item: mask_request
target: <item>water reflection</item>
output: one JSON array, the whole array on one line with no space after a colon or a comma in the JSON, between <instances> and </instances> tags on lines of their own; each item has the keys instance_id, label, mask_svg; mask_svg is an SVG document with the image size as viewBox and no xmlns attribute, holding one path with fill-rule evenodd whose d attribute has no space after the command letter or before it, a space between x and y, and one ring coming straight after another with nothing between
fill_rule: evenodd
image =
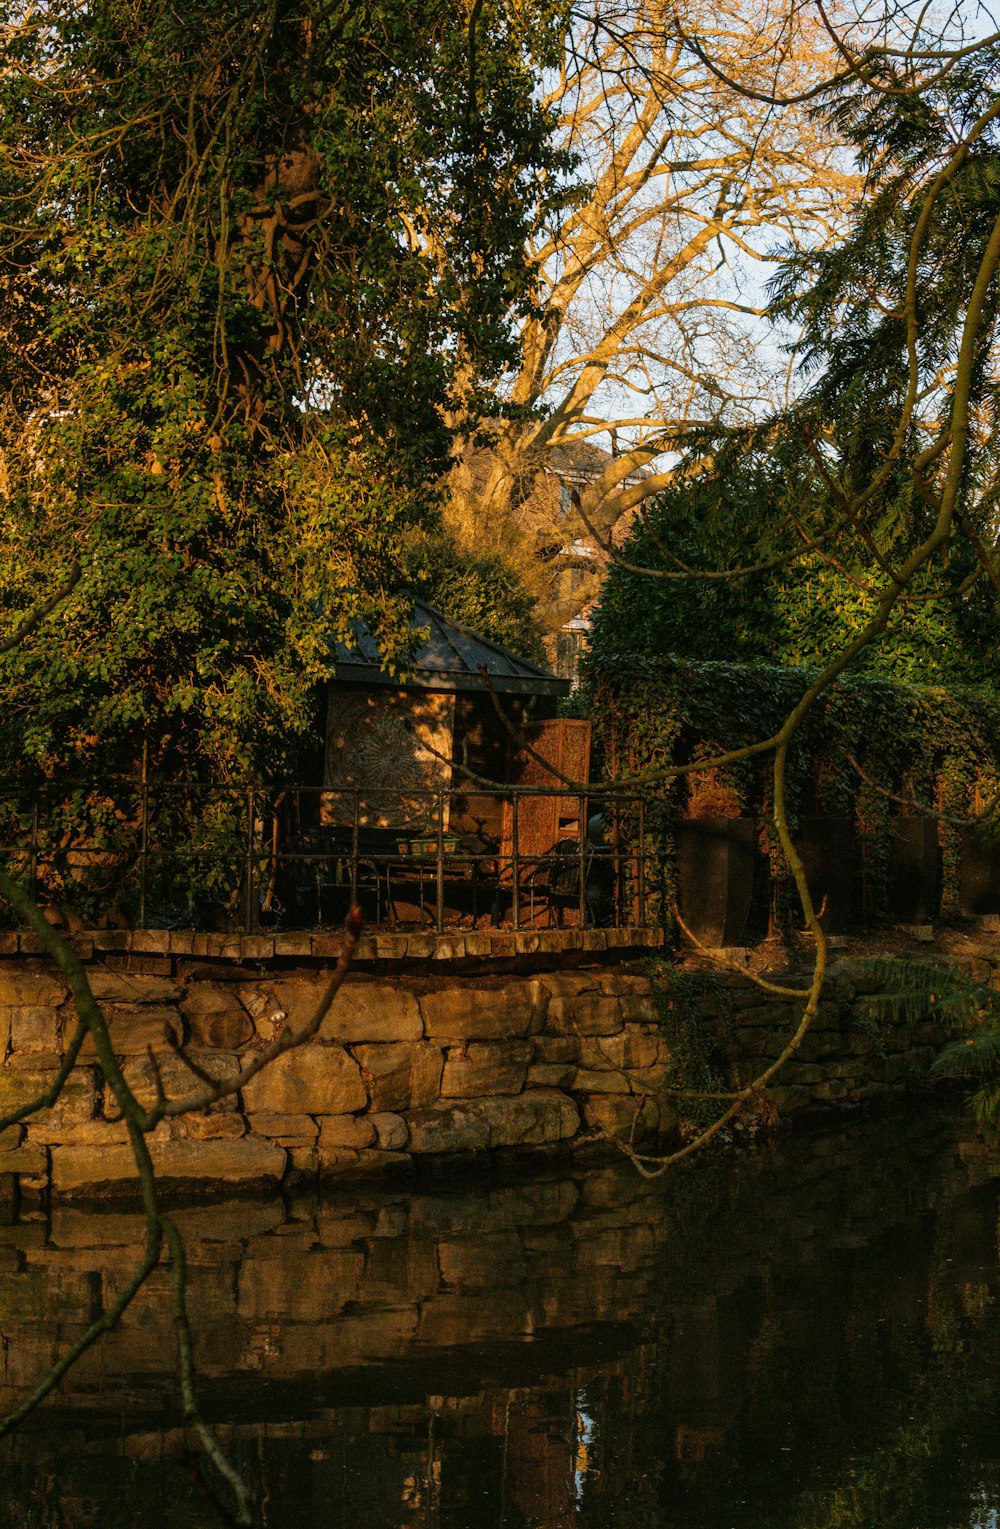
<instances>
[{"instance_id":1,"label":"water reflection","mask_svg":"<svg viewBox=\"0 0 1000 1529\"><path fill-rule=\"evenodd\" d=\"M569 1529L996 1529L1000 1487L994 1408L1000 1363L994 1156L942 1114L848 1125L820 1136L793 1135L735 1158L718 1158L651 1187L622 1166L576 1172L515 1187L495 1184L409 1195L367 1191L331 1199L189 1207L179 1215L189 1246L192 1312L205 1412L257 1491L267 1529ZM3 1450L0 1521L17 1529L198 1529L216 1522L187 1464L175 1393L169 1281L161 1270L115 1332L83 1362L41 1417ZM11 1406L120 1288L140 1250L136 1217L61 1208L0 1230L2 1404Z\"/></svg>"}]
</instances>

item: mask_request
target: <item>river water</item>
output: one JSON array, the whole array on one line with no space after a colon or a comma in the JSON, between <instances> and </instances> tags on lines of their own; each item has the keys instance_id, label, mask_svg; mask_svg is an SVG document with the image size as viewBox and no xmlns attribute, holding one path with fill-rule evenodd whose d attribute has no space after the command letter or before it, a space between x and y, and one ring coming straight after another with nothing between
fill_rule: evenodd
<instances>
[{"instance_id":1,"label":"river water","mask_svg":"<svg viewBox=\"0 0 1000 1529\"><path fill-rule=\"evenodd\" d=\"M271 1529L761 1529L997 1529L1000 1491L997 1193L1000 1153L980 1143L955 1110L928 1110L795 1132L691 1164L651 1186L624 1165L550 1172L527 1183L444 1181L419 1193L360 1188L321 1198L189 1206L178 1213L190 1255L189 1292L204 1414L259 1496L259 1523ZM179 1423L167 1270L159 1270L121 1323L66 1380L57 1399L0 1450L0 1523L13 1529L212 1529L220 1520L198 1480ZM1 1403L9 1408L119 1290L139 1252L142 1227L134 1215L59 1208L0 1228Z\"/></svg>"}]
</instances>

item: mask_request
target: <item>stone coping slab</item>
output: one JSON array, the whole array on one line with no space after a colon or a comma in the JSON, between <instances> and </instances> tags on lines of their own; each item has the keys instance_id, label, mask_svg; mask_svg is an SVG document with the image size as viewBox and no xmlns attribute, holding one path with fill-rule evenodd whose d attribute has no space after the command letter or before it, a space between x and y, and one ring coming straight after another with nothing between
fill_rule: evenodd
<instances>
[{"instance_id":1,"label":"stone coping slab","mask_svg":"<svg viewBox=\"0 0 1000 1529\"><path fill-rule=\"evenodd\" d=\"M643 953L663 946L665 937L663 929L627 927L615 929L492 929L439 934L374 932L358 939L354 963L376 963L420 960L441 963L472 960L495 961L580 952L599 958L605 954ZM193 957L247 964L280 959L336 961L341 951L344 936L338 932L251 934L207 933L185 930L98 930L65 935L82 959L109 954L155 957ZM0 931L0 958L45 954L41 939L31 931Z\"/></svg>"}]
</instances>

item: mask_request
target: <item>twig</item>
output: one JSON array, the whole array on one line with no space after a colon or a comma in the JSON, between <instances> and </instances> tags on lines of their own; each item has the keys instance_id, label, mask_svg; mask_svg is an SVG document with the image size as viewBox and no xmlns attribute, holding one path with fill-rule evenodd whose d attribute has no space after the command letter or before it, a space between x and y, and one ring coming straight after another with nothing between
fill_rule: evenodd
<instances>
[{"instance_id":1,"label":"twig","mask_svg":"<svg viewBox=\"0 0 1000 1529\"><path fill-rule=\"evenodd\" d=\"M229 1462L201 1418L195 1393L193 1354L186 1299L186 1260L183 1239L171 1218L163 1216L161 1223L170 1254L173 1272L172 1281L172 1300L178 1347L178 1367L181 1384L184 1421L194 1434L203 1452L232 1490L237 1504L236 1523L241 1526L251 1526L253 1497L239 1473Z\"/></svg>"},{"instance_id":2,"label":"twig","mask_svg":"<svg viewBox=\"0 0 1000 1529\"><path fill-rule=\"evenodd\" d=\"M81 577L81 565L75 559L66 580L49 598L28 615L10 636L0 642L0 655L8 652L17 647L42 621L59 604L71 593Z\"/></svg>"},{"instance_id":3,"label":"twig","mask_svg":"<svg viewBox=\"0 0 1000 1529\"><path fill-rule=\"evenodd\" d=\"M755 973L722 956L703 944L688 927L675 904L673 910L674 916L682 932L701 954L714 963L746 979L763 990L775 995L796 998L809 998L810 989L795 989L772 983Z\"/></svg>"}]
</instances>

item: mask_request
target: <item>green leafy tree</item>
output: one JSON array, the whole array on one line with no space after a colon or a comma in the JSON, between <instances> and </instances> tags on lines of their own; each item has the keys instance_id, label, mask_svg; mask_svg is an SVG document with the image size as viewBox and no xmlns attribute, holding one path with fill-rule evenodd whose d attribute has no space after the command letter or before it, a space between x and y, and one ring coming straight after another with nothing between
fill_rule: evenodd
<instances>
[{"instance_id":1,"label":"green leafy tree","mask_svg":"<svg viewBox=\"0 0 1000 1529\"><path fill-rule=\"evenodd\" d=\"M670 654L702 661L777 663L816 670L859 635L871 615L873 590L870 551L854 526L838 523L836 508L814 462L790 430L768 449L722 450L708 470L680 478L635 526L612 564L593 621L592 650L599 660L621 647L626 632L630 651L648 657ZM1000 601L967 542L959 544L946 559L915 577L907 599L896 606L884 635L859 655L855 668L919 684L975 684L995 681L1000 640ZM878 531L882 548L896 556L914 543L905 505L891 504ZM718 570L751 569L740 578L718 577Z\"/></svg>"},{"instance_id":2,"label":"green leafy tree","mask_svg":"<svg viewBox=\"0 0 1000 1529\"><path fill-rule=\"evenodd\" d=\"M403 561L412 590L459 622L524 656L544 664L545 658L535 617L535 602L512 563L499 552L487 549L477 556L463 551L453 536L443 530L422 531L408 541Z\"/></svg>"},{"instance_id":3,"label":"green leafy tree","mask_svg":"<svg viewBox=\"0 0 1000 1529\"><path fill-rule=\"evenodd\" d=\"M621 553L594 632L599 650L629 630L642 652L675 651L701 658L764 658L819 667L842 659L906 679L942 683L993 679L1000 636L995 510L1000 469L996 348L1000 293L996 270L1000 200L1000 108L994 87L1000 50L995 40L957 55L919 78L921 51L942 43L916 34L909 52L862 55L818 108L852 149L868 180L844 238L821 249L795 249L782 261L771 291L774 318L794 323L802 392L793 407L753 428L690 441L690 472L664 496Z\"/></svg>"},{"instance_id":4,"label":"green leafy tree","mask_svg":"<svg viewBox=\"0 0 1000 1529\"><path fill-rule=\"evenodd\" d=\"M126 0L18 2L5 13L0 97L0 611L13 629L77 568L71 594L1 660L4 768L26 759L50 776L65 767L128 765L148 738L158 763L228 779L286 768L311 720L313 684L329 671L330 640L362 616L392 658L408 641L401 544L429 510L427 483L444 468L452 444L444 419L458 404L473 418L516 353L510 315L531 302L523 245L567 162L549 147L549 118L536 102L536 72L560 37L560 5L323 0L139 5Z\"/></svg>"}]
</instances>

